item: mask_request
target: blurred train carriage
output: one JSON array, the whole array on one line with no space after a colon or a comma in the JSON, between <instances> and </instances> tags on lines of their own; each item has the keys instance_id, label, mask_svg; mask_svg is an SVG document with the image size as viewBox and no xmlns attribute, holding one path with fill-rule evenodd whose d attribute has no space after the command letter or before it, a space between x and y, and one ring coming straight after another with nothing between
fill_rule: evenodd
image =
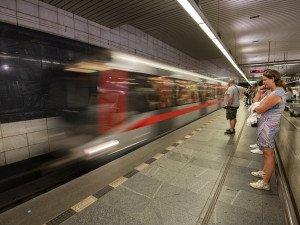
<instances>
[{"instance_id":1,"label":"blurred train carriage","mask_svg":"<svg viewBox=\"0 0 300 225\"><path fill-rule=\"evenodd\" d=\"M129 54L113 51L48 34L6 24L0 23L1 31L0 60L5 69L1 69L1 89L4 90L0 96L2 106L0 110L1 123L15 122L43 118L55 118L58 126L48 127L48 133L50 152L66 151L76 158L81 157L90 157L101 154L118 154L158 137L163 134L178 128L222 107L223 98L227 83L216 80L191 72Z\"/></svg>"}]
</instances>

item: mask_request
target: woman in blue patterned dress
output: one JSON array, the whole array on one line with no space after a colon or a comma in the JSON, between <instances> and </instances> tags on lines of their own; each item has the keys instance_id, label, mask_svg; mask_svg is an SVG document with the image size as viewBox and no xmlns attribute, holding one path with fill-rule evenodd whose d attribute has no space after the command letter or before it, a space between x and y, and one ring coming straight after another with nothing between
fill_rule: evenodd
<instances>
[{"instance_id":1,"label":"woman in blue patterned dress","mask_svg":"<svg viewBox=\"0 0 300 225\"><path fill-rule=\"evenodd\" d=\"M284 110L286 101L285 92L283 87L286 83L282 80L279 72L275 70L269 70L264 73L262 77L264 85L259 89L255 97L254 102L260 101L260 105L255 108L255 112L262 115L261 116L258 122L257 137L257 141L263 152L265 159L264 167L262 171L254 172L250 173L254 176L259 177L264 179L255 182L250 183L250 186L254 188L268 190L270 189L269 184L268 184L273 172L275 165L274 151L275 145L275 141L274 139L276 134L280 128L280 121L282 113Z\"/></svg>"}]
</instances>

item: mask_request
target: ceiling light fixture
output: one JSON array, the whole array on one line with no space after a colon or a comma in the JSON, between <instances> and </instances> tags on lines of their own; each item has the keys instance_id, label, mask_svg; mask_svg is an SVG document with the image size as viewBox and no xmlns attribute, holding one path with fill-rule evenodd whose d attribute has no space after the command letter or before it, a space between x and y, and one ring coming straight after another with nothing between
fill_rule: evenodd
<instances>
[{"instance_id":1,"label":"ceiling light fixture","mask_svg":"<svg viewBox=\"0 0 300 225\"><path fill-rule=\"evenodd\" d=\"M215 32L202 13L198 8L198 6L191 0L177 0L181 5L189 14L200 27L214 43L226 57L230 62L243 77L248 83L249 83L248 79L238 66L231 56L228 53L222 42L216 37L219 36L214 34Z\"/></svg>"},{"instance_id":2,"label":"ceiling light fixture","mask_svg":"<svg viewBox=\"0 0 300 225\"><path fill-rule=\"evenodd\" d=\"M292 63L288 64L278 64L274 66L281 66L294 65L298 65L300 63Z\"/></svg>"},{"instance_id":3,"label":"ceiling light fixture","mask_svg":"<svg viewBox=\"0 0 300 225\"><path fill-rule=\"evenodd\" d=\"M204 23L204 22L200 16L191 4L186 4L186 0L178 0L178 1L182 6L198 24L203 23Z\"/></svg>"}]
</instances>

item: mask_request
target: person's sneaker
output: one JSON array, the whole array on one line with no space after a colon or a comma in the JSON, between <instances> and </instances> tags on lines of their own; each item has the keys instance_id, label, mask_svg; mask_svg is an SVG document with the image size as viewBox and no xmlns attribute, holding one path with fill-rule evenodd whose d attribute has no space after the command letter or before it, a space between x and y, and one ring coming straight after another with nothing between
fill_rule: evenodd
<instances>
[{"instance_id":1,"label":"person's sneaker","mask_svg":"<svg viewBox=\"0 0 300 225\"><path fill-rule=\"evenodd\" d=\"M258 154L263 154L263 151L258 148L256 149L250 150L251 153Z\"/></svg>"},{"instance_id":2,"label":"person's sneaker","mask_svg":"<svg viewBox=\"0 0 300 225\"><path fill-rule=\"evenodd\" d=\"M225 130L227 131L223 133L225 134L229 134L227 135L234 134L235 134L235 130L231 131L229 128L229 130Z\"/></svg>"},{"instance_id":3,"label":"person's sneaker","mask_svg":"<svg viewBox=\"0 0 300 225\"><path fill-rule=\"evenodd\" d=\"M249 183L250 186L256 189L266 190L270 190L270 188L269 184L266 183L262 180L258 180L260 181L254 182Z\"/></svg>"},{"instance_id":4,"label":"person's sneaker","mask_svg":"<svg viewBox=\"0 0 300 225\"><path fill-rule=\"evenodd\" d=\"M252 175L256 177L263 178L265 173L262 171L259 171L255 172L251 172L251 176Z\"/></svg>"},{"instance_id":5,"label":"person's sneaker","mask_svg":"<svg viewBox=\"0 0 300 225\"><path fill-rule=\"evenodd\" d=\"M226 132L229 132L230 130L231 129L227 129ZM234 131L235 133L235 128Z\"/></svg>"},{"instance_id":6,"label":"person's sneaker","mask_svg":"<svg viewBox=\"0 0 300 225\"><path fill-rule=\"evenodd\" d=\"M256 144L252 144L254 145L249 145L250 148L258 148L258 145Z\"/></svg>"}]
</instances>

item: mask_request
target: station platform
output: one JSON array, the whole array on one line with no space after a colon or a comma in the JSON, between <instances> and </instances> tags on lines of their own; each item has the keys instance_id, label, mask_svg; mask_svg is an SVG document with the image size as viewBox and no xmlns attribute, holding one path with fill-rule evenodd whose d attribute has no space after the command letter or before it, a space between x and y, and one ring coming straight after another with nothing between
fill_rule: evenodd
<instances>
[{"instance_id":1,"label":"station platform","mask_svg":"<svg viewBox=\"0 0 300 225\"><path fill-rule=\"evenodd\" d=\"M235 135L224 135L224 131L230 126L225 117L225 109L218 110L141 148L90 173L25 203L0 215L0 225L21 224L38 224L91 225L96 224L115 225L119 224L138 225L206 225L238 225L242 224L257 225L280 225L285 224L283 211L274 174L270 183L271 191L257 190L250 187L249 183L258 179L249 173L263 168L264 160L263 155L250 153L249 145L256 143L256 129L246 125L247 107L241 106L238 111L238 115Z\"/></svg>"}]
</instances>

